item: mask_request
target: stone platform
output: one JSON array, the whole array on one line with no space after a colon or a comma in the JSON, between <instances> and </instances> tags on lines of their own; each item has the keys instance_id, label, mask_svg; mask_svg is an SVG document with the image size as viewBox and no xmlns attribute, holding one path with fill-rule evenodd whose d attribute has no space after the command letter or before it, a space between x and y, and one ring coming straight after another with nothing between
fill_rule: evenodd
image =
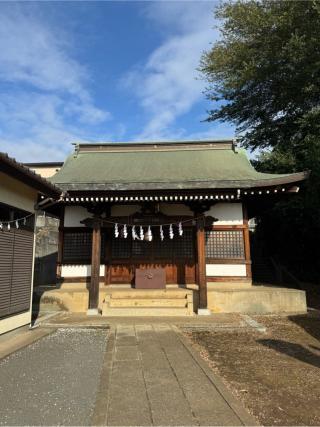
<instances>
[{"instance_id":1,"label":"stone platform","mask_svg":"<svg viewBox=\"0 0 320 427\"><path fill-rule=\"evenodd\" d=\"M187 288L183 287L168 287L164 290L140 290L119 286L105 286L101 283L99 297L99 308L103 315L110 316L188 316L197 312L198 304L198 292L196 284ZM273 286L253 286L230 283L226 282L222 284L208 284L208 307L212 313L278 314L305 313L307 309L305 292L300 290ZM57 311L68 311L74 313L86 313L88 306L88 291L84 283L63 284L60 288L36 288L34 294L34 301L40 312Z\"/></svg>"},{"instance_id":2,"label":"stone platform","mask_svg":"<svg viewBox=\"0 0 320 427\"><path fill-rule=\"evenodd\" d=\"M306 296L305 291L295 289L272 286L253 286L244 288L238 287L234 288L230 283L228 286L208 286L208 308L214 313L234 313L257 314L282 314L305 313L307 312Z\"/></svg>"}]
</instances>

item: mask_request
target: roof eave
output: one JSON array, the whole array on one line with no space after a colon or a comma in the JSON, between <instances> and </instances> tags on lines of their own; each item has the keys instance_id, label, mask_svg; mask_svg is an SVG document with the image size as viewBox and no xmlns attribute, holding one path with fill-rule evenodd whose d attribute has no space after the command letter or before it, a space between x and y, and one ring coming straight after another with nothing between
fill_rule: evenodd
<instances>
[{"instance_id":1,"label":"roof eave","mask_svg":"<svg viewBox=\"0 0 320 427\"><path fill-rule=\"evenodd\" d=\"M29 168L38 167L36 168L58 167L62 167L63 163L64 162L36 162L32 163L23 163L23 165Z\"/></svg>"},{"instance_id":2,"label":"roof eave","mask_svg":"<svg viewBox=\"0 0 320 427\"><path fill-rule=\"evenodd\" d=\"M309 171L305 172L297 173L286 176L268 179L256 180L232 180L196 181L174 182L141 182L123 183L119 182L111 183L61 183L57 184L64 190L71 191L132 191L173 190L203 190L207 189L222 190L261 188L272 187L298 183L307 179L309 175Z\"/></svg>"},{"instance_id":3,"label":"roof eave","mask_svg":"<svg viewBox=\"0 0 320 427\"><path fill-rule=\"evenodd\" d=\"M0 171L18 180L44 194L50 197L57 198L61 195L61 191L59 187L51 183L22 164L18 162L4 153L0 153Z\"/></svg>"}]
</instances>

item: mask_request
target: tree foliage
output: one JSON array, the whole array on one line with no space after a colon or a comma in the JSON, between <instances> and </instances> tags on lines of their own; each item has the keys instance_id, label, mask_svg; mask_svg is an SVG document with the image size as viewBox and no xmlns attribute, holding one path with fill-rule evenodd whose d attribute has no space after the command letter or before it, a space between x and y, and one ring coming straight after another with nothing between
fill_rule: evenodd
<instances>
[{"instance_id":1,"label":"tree foliage","mask_svg":"<svg viewBox=\"0 0 320 427\"><path fill-rule=\"evenodd\" d=\"M229 121L236 125L240 141L247 148L258 149L260 153L255 165L258 170L266 172L283 173L299 171L309 169L312 173L304 191L297 196L277 203L272 209L264 213L262 222L270 247L277 251L279 256L288 263L296 266L298 257L305 278L319 280L320 241L320 0L305 1L269 0L251 1L223 2L216 10L216 17L221 20L221 37L201 59L200 70L208 84L206 95L214 107L208 112L208 121ZM277 234L273 233L275 224L277 228Z\"/></svg>"},{"instance_id":2,"label":"tree foliage","mask_svg":"<svg viewBox=\"0 0 320 427\"><path fill-rule=\"evenodd\" d=\"M221 101L218 106L210 111L208 120L225 120L232 121L241 135L242 142L248 147L255 148L274 146L285 144L294 137L300 139L301 123L308 119L308 115L320 117L319 109L320 85L320 1L292 1L280 0L272 1L263 1L241 1L224 3L216 9L216 17L222 20L221 39L215 43L212 49L204 54L201 61L200 69L208 83L206 94L211 101Z\"/></svg>"}]
</instances>

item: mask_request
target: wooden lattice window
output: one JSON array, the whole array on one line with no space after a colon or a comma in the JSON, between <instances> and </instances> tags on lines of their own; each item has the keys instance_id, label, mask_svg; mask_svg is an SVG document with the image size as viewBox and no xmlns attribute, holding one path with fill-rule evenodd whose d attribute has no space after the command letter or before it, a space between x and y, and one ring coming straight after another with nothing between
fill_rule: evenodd
<instances>
[{"instance_id":1,"label":"wooden lattice window","mask_svg":"<svg viewBox=\"0 0 320 427\"><path fill-rule=\"evenodd\" d=\"M131 254L131 238L114 238L113 236L112 241L112 257L118 259L123 259L130 258Z\"/></svg>"},{"instance_id":2,"label":"wooden lattice window","mask_svg":"<svg viewBox=\"0 0 320 427\"><path fill-rule=\"evenodd\" d=\"M169 236L167 230L164 230L165 236L166 236L164 240L160 240L160 233L161 232L156 229L153 234L152 250L153 250L154 257L160 259L172 259L174 252L174 242L175 236L173 239L169 239Z\"/></svg>"},{"instance_id":3,"label":"wooden lattice window","mask_svg":"<svg viewBox=\"0 0 320 427\"><path fill-rule=\"evenodd\" d=\"M226 231L206 231L206 258L231 259L244 259L245 256L244 251L244 247L243 230L228 230Z\"/></svg>"},{"instance_id":4,"label":"wooden lattice window","mask_svg":"<svg viewBox=\"0 0 320 427\"><path fill-rule=\"evenodd\" d=\"M63 253L63 263L91 264L92 244L92 232L64 232ZM101 233L101 262L104 262L105 252L105 238L104 233Z\"/></svg>"},{"instance_id":5,"label":"wooden lattice window","mask_svg":"<svg viewBox=\"0 0 320 427\"><path fill-rule=\"evenodd\" d=\"M193 230L191 229L184 229L183 234L182 236L179 236L177 232L173 240L174 248L173 247L174 252L174 254L173 252L175 258L183 258L192 259L194 256L194 239Z\"/></svg>"}]
</instances>

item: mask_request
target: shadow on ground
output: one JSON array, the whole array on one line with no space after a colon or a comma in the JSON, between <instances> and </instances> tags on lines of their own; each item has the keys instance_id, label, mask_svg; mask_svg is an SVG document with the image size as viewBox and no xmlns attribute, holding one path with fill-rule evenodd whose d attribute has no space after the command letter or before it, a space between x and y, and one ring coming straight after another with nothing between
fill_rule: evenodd
<instances>
[{"instance_id":1,"label":"shadow on ground","mask_svg":"<svg viewBox=\"0 0 320 427\"><path fill-rule=\"evenodd\" d=\"M320 368L320 354L317 353L320 351L320 342L319 346L307 343L303 345L297 342L292 342L281 339L258 339L257 342L280 353L284 354L291 357L313 366ZM288 316L288 320L298 326L306 332L312 337L319 341L320 341L320 318L319 313L315 312L302 315L294 315Z\"/></svg>"},{"instance_id":2,"label":"shadow on ground","mask_svg":"<svg viewBox=\"0 0 320 427\"><path fill-rule=\"evenodd\" d=\"M303 315L294 315L288 316L288 319L303 329L310 335L319 341L320 341L320 313L316 311Z\"/></svg>"},{"instance_id":3,"label":"shadow on ground","mask_svg":"<svg viewBox=\"0 0 320 427\"><path fill-rule=\"evenodd\" d=\"M320 368L320 355L315 354L310 350L300 344L289 342L283 340L275 339L260 339L256 341L261 344L278 352L294 358L303 362L309 364L318 368Z\"/></svg>"}]
</instances>

